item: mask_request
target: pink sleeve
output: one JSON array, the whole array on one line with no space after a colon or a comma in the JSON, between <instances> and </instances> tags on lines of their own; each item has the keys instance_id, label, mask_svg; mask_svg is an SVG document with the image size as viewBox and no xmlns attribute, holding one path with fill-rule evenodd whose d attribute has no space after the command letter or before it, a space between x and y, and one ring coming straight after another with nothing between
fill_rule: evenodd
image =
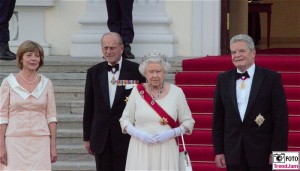
<instances>
[{"instance_id":1,"label":"pink sleeve","mask_svg":"<svg viewBox=\"0 0 300 171\"><path fill-rule=\"evenodd\" d=\"M6 79L4 79L0 88L0 124L8 124L9 105L10 95L9 90L10 92L10 87Z\"/></svg>"},{"instance_id":2,"label":"pink sleeve","mask_svg":"<svg viewBox=\"0 0 300 171\"><path fill-rule=\"evenodd\" d=\"M47 89L48 91L47 105L46 118L48 123L55 122L57 122L56 113L56 105L55 101L54 92L53 86L51 81L49 80Z\"/></svg>"}]
</instances>

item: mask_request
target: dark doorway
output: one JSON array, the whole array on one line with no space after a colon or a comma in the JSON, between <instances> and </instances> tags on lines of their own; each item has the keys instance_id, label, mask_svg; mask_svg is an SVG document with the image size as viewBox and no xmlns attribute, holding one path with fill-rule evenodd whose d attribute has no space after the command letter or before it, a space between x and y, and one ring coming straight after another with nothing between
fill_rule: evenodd
<instances>
[{"instance_id":1,"label":"dark doorway","mask_svg":"<svg viewBox=\"0 0 300 171\"><path fill-rule=\"evenodd\" d=\"M229 11L230 7L229 4L229 0L221 0L221 38L220 36L221 42L221 53L222 55L229 54L229 42L230 24L230 15Z\"/></svg>"}]
</instances>

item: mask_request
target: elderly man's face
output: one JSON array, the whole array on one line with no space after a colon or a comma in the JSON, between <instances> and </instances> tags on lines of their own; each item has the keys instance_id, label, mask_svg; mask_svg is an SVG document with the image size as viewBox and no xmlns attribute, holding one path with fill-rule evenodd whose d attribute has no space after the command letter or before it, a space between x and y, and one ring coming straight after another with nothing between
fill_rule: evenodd
<instances>
[{"instance_id":1,"label":"elderly man's face","mask_svg":"<svg viewBox=\"0 0 300 171\"><path fill-rule=\"evenodd\" d=\"M102 40L102 50L105 60L109 63L113 65L120 61L122 53L124 49L124 46L118 42L118 40L116 36L110 35L106 35Z\"/></svg>"},{"instance_id":2,"label":"elderly man's face","mask_svg":"<svg viewBox=\"0 0 300 171\"><path fill-rule=\"evenodd\" d=\"M230 45L231 54L232 58L232 61L235 67L237 67L239 70L243 72L247 70L254 62L255 56L255 50L251 51L248 46L246 42L240 41L241 42L237 42Z\"/></svg>"},{"instance_id":3,"label":"elderly man's face","mask_svg":"<svg viewBox=\"0 0 300 171\"><path fill-rule=\"evenodd\" d=\"M146 72L145 74L147 81L149 84L150 85L154 87L161 86L164 80L164 72L162 64L158 63L149 63L146 68Z\"/></svg>"}]
</instances>

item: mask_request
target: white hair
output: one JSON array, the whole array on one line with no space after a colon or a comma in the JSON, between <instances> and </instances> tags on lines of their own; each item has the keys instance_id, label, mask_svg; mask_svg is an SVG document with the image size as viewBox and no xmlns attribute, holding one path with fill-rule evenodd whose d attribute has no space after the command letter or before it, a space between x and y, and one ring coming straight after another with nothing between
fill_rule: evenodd
<instances>
[{"instance_id":1,"label":"white hair","mask_svg":"<svg viewBox=\"0 0 300 171\"><path fill-rule=\"evenodd\" d=\"M141 74L142 75L145 77L146 73L146 69L149 64L153 63L157 63L162 65L164 74L167 74L168 73L171 66L169 63L170 62L165 61L163 58L159 58L155 57L155 58L148 57L147 59L143 60L139 67L139 71Z\"/></svg>"}]
</instances>

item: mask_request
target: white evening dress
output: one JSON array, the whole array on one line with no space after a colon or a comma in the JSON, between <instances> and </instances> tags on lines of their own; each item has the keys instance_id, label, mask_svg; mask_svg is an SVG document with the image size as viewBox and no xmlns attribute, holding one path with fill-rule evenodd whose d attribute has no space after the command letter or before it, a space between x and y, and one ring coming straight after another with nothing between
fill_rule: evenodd
<instances>
[{"instance_id":1,"label":"white evening dress","mask_svg":"<svg viewBox=\"0 0 300 171\"><path fill-rule=\"evenodd\" d=\"M178 170L179 166L178 164L179 156L179 149L175 138L172 138L164 142L150 145L142 142L134 137L131 137L127 155L126 170ZM154 110L142 97L139 93L136 86L134 87L127 103L120 121L123 133L126 133L125 127L129 125L134 125L138 129L153 136L165 130L171 129L170 125L160 125L160 117ZM163 98L156 101L175 121L178 119L180 124L189 129L188 134L191 134L195 122L193 118L182 89L170 83L170 88L168 94Z\"/></svg>"}]
</instances>

